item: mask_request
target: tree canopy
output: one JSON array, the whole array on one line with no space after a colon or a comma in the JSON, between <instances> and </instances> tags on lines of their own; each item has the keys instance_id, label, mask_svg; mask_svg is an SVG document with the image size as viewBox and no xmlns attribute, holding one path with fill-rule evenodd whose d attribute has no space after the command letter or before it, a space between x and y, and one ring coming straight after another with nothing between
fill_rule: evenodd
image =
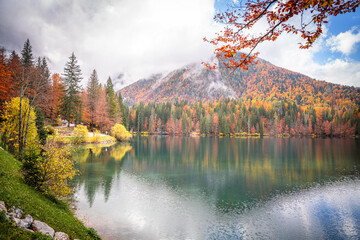
<instances>
[{"instance_id":1,"label":"tree canopy","mask_svg":"<svg viewBox=\"0 0 360 240\"><path fill-rule=\"evenodd\" d=\"M249 0L247 1L239 0L233 8L221 13L215 15L214 20L225 25L224 29L216 34L215 38L209 40L204 37L204 40L216 46L215 54L223 63L228 68L234 69L239 67L245 69L254 62L259 53L254 51L259 44L266 41L275 41L281 34L285 33L299 34L304 39L304 43L300 43L300 48L306 49L312 46L316 39L320 37L323 32L323 24L326 24L328 16L335 16L356 11L360 4L360 0L255 0ZM265 21L267 25L264 31L253 33L258 23ZM216 68L216 63L203 63L210 68ZM239 52L240 57L235 58Z\"/></svg>"},{"instance_id":2,"label":"tree canopy","mask_svg":"<svg viewBox=\"0 0 360 240\"><path fill-rule=\"evenodd\" d=\"M73 52L69 59L69 60L66 64L64 70L64 75L63 82L65 90L65 94L62 100L61 108L63 116L67 119L69 125L71 120L80 120L81 114L80 110L81 104L80 94L81 90L80 83L82 78L80 66L78 65L77 60Z\"/></svg>"}]
</instances>

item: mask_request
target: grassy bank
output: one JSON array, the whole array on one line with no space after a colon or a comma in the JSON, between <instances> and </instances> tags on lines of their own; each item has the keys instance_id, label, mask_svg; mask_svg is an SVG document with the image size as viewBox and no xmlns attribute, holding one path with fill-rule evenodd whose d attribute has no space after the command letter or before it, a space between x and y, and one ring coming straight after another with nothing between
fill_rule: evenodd
<instances>
[{"instance_id":1,"label":"grassy bank","mask_svg":"<svg viewBox=\"0 0 360 240\"><path fill-rule=\"evenodd\" d=\"M49 142L53 142L61 144L89 144L94 143L98 144L105 143L109 143L116 142L115 138L109 135L104 135L97 131L93 132L88 132L86 126L79 125L76 127L59 127L53 128L52 134L47 137L47 141ZM80 130L76 130L76 128L80 128Z\"/></svg>"},{"instance_id":2,"label":"grassy bank","mask_svg":"<svg viewBox=\"0 0 360 240\"><path fill-rule=\"evenodd\" d=\"M54 198L55 197L46 196L25 184L22 179L20 172L21 164L18 160L14 159L12 155L0 149L0 200L6 202L8 209L12 206L20 207L26 214L30 214L35 219L45 222L57 232L59 231L67 233L71 239L98 239L92 229L87 229L74 215L68 207L67 204ZM11 224L3 220L0 223L0 239L39 239L40 234L24 231Z\"/></svg>"}]
</instances>

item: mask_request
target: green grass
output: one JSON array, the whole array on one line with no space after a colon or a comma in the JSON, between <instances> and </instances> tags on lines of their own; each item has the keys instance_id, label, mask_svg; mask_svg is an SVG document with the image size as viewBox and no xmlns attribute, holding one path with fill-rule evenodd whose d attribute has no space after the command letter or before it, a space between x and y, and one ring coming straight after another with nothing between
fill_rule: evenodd
<instances>
[{"instance_id":1,"label":"green grass","mask_svg":"<svg viewBox=\"0 0 360 240\"><path fill-rule=\"evenodd\" d=\"M93 229L87 229L74 215L68 207L67 204L53 197L44 195L40 192L30 187L23 181L20 173L21 163L10 154L0 149L0 201L4 201L6 203L8 210L12 205L21 208L26 214L30 214L35 219L45 222L57 232L59 231L67 233L71 239L99 239L94 234ZM18 228L13 224L3 219L0 219L0 239L41 239L42 237L37 233L32 233Z\"/></svg>"}]
</instances>

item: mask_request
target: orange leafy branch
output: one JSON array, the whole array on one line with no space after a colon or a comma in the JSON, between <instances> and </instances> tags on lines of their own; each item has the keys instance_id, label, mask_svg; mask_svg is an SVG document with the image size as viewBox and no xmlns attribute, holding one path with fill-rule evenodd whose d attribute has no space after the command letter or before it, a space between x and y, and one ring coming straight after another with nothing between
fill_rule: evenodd
<instances>
[{"instance_id":1,"label":"orange leafy branch","mask_svg":"<svg viewBox=\"0 0 360 240\"><path fill-rule=\"evenodd\" d=\"M259 53L254 51L262 42L269 41L274 41L283 33L299 34L304 39L304 43L300 43L300 49L308 49L322 34L322 26L327 23L326 19L330 16L335 16L356 11L360 4L360 0L287 0L283 1L279 0L256 0L252 1L248 1L244 4L241 0L238 6L223 13L215 14L214 20L225 25L224 29L216 34L216 38L210 39L204 38L204 41L216 46L215 55L227 68L234 69L238 68L247 69L248 66L257 62L255 60ZM266 30L256 34L249 33L262 18L267 22L267 26ZM213 69L217 67L215 64L203 63L208 69ZM300 16L299 21L295 25L288 20L294 20L296 16ZM304 21L304 15L310 15L310 20ZM239 54L246 51L246 54Z\"/></svg>"}]
</instances>

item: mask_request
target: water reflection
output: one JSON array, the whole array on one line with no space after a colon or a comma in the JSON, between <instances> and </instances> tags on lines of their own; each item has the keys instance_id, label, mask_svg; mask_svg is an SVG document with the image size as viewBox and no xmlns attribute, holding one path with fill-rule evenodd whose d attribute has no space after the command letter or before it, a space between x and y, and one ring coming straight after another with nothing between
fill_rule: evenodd
<instances>
[{"instance_id":1,"label":"water reflection","mask_svg":"<svg viewBox=\"0 0 360 240\"><path fill-rule=\"evenodd\" d=\"M92 206L95 196L98 191L103 191L104 198L105 202L108 201L113 183L114 177L118 177L123 164L122 160L126 153L130 151L133 148L128 144L119 144L111 146L93 145L82 146L72 150L72 156L76 161L76 165L81 174L75 178L74 182L79 186L84 185L84 187L89 205Z\"/></svg>"},{"instance_id":2,"label":"water reflection","mask_svg":"<svg viewBox=\"0 0 360 240\"><path fill-rule=\"evenodd\" d=\"M156 137L140 137L132 144L134 148L133 154L129 157L129 161L125 161L125 169L148 179L162 179L173 188L179 188L187 191L204 192L210 195L217 195L218 201L224 201L228 204L236 204L249 200L268 197L279 191L285 191L297 187L310 185L314 182L328 181L344 175L353 175L360 162L357 158L360 154L359 142L353 140L335 139L296 139L292 138L288 139L268 138L263 139L209 138Z\"/></svg>"},{"instance_id":3,"label":"water reflection","mask_svg":"<svg viewBox=\"0 0 360 240\"><path fill-rule=\"evenodd\" d=\"M73 153L82 174L76 179L78 204L78 213L106 239L228 239L251 238L280 239L359 238L360 214L360 190L357 170L359 166L360 146L357 140L331 139L250 139L157 137L138 137L129 145L116 145L105 148L87 148L79 149Z\"/></svg>"}]
</instances>

